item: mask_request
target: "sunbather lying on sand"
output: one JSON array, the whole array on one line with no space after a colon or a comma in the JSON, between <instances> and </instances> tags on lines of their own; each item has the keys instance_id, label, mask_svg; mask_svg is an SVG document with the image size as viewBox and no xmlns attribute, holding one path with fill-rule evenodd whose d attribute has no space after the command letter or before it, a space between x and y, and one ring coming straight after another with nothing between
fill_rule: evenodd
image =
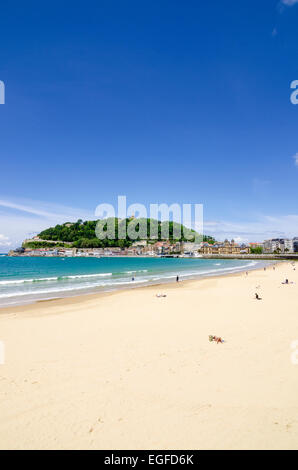
<instances>
[{"instance_id":1,"label":"sunbather lying on sand","mask_svg":"<svg viewBox=\"0 0 298 470\"><path fill-rule=\"evenodd\" d=\"M286 284L286 285L290 284L294 284L294 282L289 282L289 280L287 279L283 282L282 283L282 284Z\"/></svg>"},{"instance_id":2,"label":"sunbather lying on sand","mask_svg":"<svg viewBox=\"0 0 298 470\"><path fill-rule=\"evenodd\" d=\"M214 341L215 342L218 344L219 343L223 343L224 341L221 337L213 336L214 335L209 335L209 341L212 342Z\"/></svg>"},{"instance_id":3,"label":"sunbather lying on sand","mask_svg":"<svg viewBox=\"0 0 298 470\"><path fill-rule=\"evenodd\" d=\"M156 294L156 297L159 298L163 297L167 297L167 295L165 294Z\"/></svg>"}]
</instances>

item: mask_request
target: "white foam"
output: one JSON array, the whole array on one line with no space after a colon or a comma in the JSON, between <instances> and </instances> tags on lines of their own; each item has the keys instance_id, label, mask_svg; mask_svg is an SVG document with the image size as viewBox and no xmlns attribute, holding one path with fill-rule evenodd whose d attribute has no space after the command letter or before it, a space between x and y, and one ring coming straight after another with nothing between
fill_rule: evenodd
<instances>
[{"instance_id":1,"label":"white foam","mask_svg":"<svg viewBox=\"0 0 298 470\"><path fill-rule=\"evenodd\" d=\"M0 281L0 285L7 285L20 284L37 282L42 281L53 281L58 280L58 277L49 277L47 278L36 278L32 279L10 280Z\"/></svg>"},{"instance_id":2,"label":"white foam","mask_svg":"<svg viewBox=\"0 0 298 470\"><path fill-rule=\"evenodd\" d=\"M198 277L212 275L219 275L225 272L233 273L231 272L243 271L258 264L256 261L251 261L245 264L225 267L225 263L215 263L206 267L206 269L195 271L193 267L189 266L189 271L180 272L177 266L177 272L170 271L157 273L151 273L144 276L137 276L133 281L126 276L136 273L147 273L149 270L143 270L127 271L115 273L104 273L69 275L27 279L10 279L0 281L1 292L0 299L21 298L19 302L27 302L31 299L46 298L62 296L65 294L78 291L87 292L93 289L100 288L104 290L108 290L115 289L130 285L131 287L153 282L168 282L176 278L178 272L180 279L191 277ZM113 274L118 277L111 277Z\"/></svg>"},{"instance_id":3,"label":"white foam","mask_svg":"<svg viewBox=\"0 0 298 470\"><path fill-rule=\"evenodd\" d=\"M139 273L143 272L144 273L149 271L147 270L134 270L130 271L123 271L122 275L123 274L130 274Z\"/></svg>"},{"instance_id":4,"label":"white foam","mask_svg":"<svg viewBox=\"0 0 298 470\"><path fill-rule=\"evenodd\" d=\"M8 280L0 281L0 285L7 285L20 284L31 283L40 282L55 281L71 279L89 278L96 277L101 277L112 276L112 273L99 273L95 274L75 275L71 275L59 276L42 278L22 279Z\"/></svg>"},{"instance_id":5,"label":"white foam","mask_svg":"<svg viewBox=\"0 0 298 470\"><path fill-rule=\"evenodd\" d=\"M98 274L94 274L76 275L62 276L58 279L75 279L86 278L101 277L112 276L112 273L96 273Z\"/></svg>"}]
</instances>

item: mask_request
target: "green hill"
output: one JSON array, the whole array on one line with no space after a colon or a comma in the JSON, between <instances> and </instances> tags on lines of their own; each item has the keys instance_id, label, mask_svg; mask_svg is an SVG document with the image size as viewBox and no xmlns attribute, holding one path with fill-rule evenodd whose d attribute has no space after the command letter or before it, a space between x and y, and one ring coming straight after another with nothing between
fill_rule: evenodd
<instances>
[{"instance_id":1,"label":"green hill","mask_svg":"<svg viewBox=\"0 0 298 470\"><path fill-rule=\"evenodd\" d=\"M107 238L99 239L96 235L95 229L98 221L85 221L79 220L75 223L67 222L61 225L57 225L49 228L43 231L38 235L40 239L45 240L44 242L34 242L35 248L39 246L46 246L48 241L58 241L59 245L63 242L71 243L72 247L83 248L113 247L118 246L123 248L131 246L133 242L127 235L125 239L119 238L119 232L126 228L126 233L131 229L135 230L138 234L137 240L146 239L147 236L148 243L153 243L157 241L164 240L163 235L165 230L168 226L169 242L184 241L194 241L196 232L174 222L162 222L152 219L125 219L121 220L116 218L114 219L106 219L101 222L103 229L106 230ZM115 235L114 239L109 239L114 235L110 233L109 224L112 220L115 224ZM150 240L150 227L155 229L156 237ZM214 244L214 238L204 236L204 240ZM180 227L182 236L175 238L174 237Z\"/></svg>"}]
</instances>

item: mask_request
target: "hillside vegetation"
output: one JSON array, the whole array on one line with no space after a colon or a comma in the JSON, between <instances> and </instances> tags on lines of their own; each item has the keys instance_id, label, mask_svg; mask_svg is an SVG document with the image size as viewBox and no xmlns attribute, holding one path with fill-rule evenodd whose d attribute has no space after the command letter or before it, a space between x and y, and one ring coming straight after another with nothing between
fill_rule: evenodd
<instances>
[{"instance_id":1,"label":"hillside vegetation","mask_svg":"<svg viewBox=\"0 0 298 470\"><path fill-rule=\"evenodd\" d=\"M34 242L36 249L39 244L44 247L50 245L47 241L58 241L71 243L71 246L79 248L116 247L115 246L124 248L131 246L134 240L129 237L129 233L133 231L137 232L137 240L147 239L149 243L164 240L164 233L168 233L167 239L173 243L177 241L194 241L196 232L187 228L184 226L171 221L167 222L163 222L152 219L125 219L121 220L117 218L113 219L106 219L100 223L107 238L99 239L96 235L96 226L98 221L85 221L79 220L75 223L67 222L61 225L57 225L49 228L43 231L37 236L46 242ZM214 238L204 236L204 240L214 244ZM127 236L123 239L121 233L124 229ZM150 233L157 234L154 238L150 239ZM175 237L180 228L181 236ZM111 226L115 226L115 231L111 230Z\"/></svg>"}]
</instances>

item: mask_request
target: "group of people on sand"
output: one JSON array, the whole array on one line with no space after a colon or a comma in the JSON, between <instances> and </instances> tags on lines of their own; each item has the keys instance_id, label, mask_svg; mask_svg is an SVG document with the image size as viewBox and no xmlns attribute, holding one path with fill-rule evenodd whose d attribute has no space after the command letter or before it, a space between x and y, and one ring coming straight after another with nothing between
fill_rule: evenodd
<instances>
[{"instance_id":1,"label":"group of people on sand","mask_svg":"<svg viewBox=\"0 0 298 470\"><path fill-rule=\"evenodd\" d=\"M291 283L288 279L284 279L286 280L281 283L283 285L288 285L293 284L295 283L291 281ZM262 300L262 298L257 294L259 293L255 293L255 299L258 300ZM273 270L275 271L275 266L273 266ZM266 271L266 267L264 267L264 271ZM292 266L294 266L295 266L294 264L293 262ZM294 269L295 271L295 267L294 267ZM248 274L247 271L246 274Z\"/></svg>"}]
</instances>

